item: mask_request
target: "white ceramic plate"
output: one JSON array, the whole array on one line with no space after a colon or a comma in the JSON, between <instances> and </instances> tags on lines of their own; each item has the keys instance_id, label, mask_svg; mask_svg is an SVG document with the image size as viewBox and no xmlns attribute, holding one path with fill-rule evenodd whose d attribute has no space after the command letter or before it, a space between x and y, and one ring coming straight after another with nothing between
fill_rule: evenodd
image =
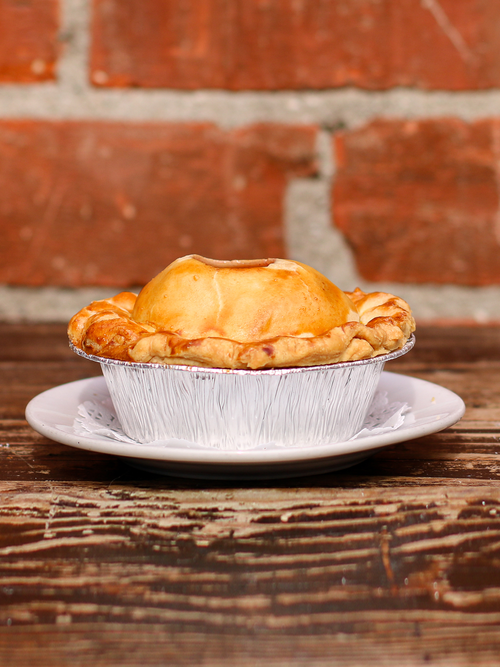
<instances>
[{"instance_id":1,"label":"white ceramic plate","mask_svg":"<svg viewBox=\"0 0 500 667\"><path fill-rule=\"evenodd\" d=\"M149 444L126 444L102 435L83 436L72 431L79 404L108 394L104 378L96 377L61 385L40 394L29 403L26 409L26 417L30 425L41 434L54 441L80 449L119 456L135 467L154 472L184 477L231 479L279 478L315 474L346 468L367 458L380 449L404 441L435 433L456 423L464 415L465 405L461 398L444 387L405 375L383 372L378 389L386 392L390 402L406 402L410 408L401 427L388 433L367 436L344 442L315 447L273 447L239 451L228 451L188 444L182 445L177 441Z\"/></svg>"}]
</instances>

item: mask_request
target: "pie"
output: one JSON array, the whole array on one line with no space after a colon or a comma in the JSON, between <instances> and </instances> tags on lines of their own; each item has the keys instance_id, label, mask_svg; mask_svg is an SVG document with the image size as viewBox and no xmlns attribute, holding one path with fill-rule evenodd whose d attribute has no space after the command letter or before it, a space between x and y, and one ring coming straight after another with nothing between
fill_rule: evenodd
<instances>
[{"instance_id":1,"label":"pie","mask_svg":"<svg viewBox=\"0 0 500 667\"><path fill-rule=\"evenodd\" d=\"M107 299L95 301L78 312L69 323L68 334L72 344L87 354L129 362L167 364L236 369L261 369L319 365L373 358L402 348L416 327L409 305L399 297L383 292L366 293L358 289L352 292L343 292L318 271L299 262L282 259L242 260L214 260L195 255L189 255L176 260L148 283L137 296L128 291Z\"/></svg>"}]
</instances>

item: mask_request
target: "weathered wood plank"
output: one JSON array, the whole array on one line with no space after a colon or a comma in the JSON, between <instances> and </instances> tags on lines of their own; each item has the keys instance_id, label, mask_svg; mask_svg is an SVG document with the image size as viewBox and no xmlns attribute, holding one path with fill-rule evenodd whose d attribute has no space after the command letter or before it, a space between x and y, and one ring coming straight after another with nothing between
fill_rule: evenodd
<instances>
[{"instance_id":1,"label":"weathered wood plank","mask_svg":"<svg viewBox=\"0 0 500 667\"><path fill-rule=\"evenodd\" d=\"M9 323L1 322L0 327L0 362L7 361L33 361L37 362L43 361L68 359L75 356L69 348L65 324L57 323Z\"/></svg>"},{"instance_id":2,"label":"weathered wood plank","mask_svg":"<svg viewBox=\"0 0 500 667\"><path fill-rule=\"evenodd\" d=\"M376 454L364 462L341 473L331 473L300 479L271 481L272 486L285 487L291 484L302 487L326 485L342 487L355 477L359 485L376 483L385 477L390 476L394 485L434 484L433 478L456 480L459 484L473 484L480 480L493 482L500 479L500 464L499 443L491 436L483 436L478 443L475 438L466 436L460 439L447 432L395 445ZM17 480L76 481L83 480L110 481L118 477L129 480L156 480L159 485L175 484L210 487L224 483L211 481L179 480L166 476L150 474L135 469L115 457L75 449L54 443L38 435L33 437L28 433L19 434L11 429L0 433L0 461L2 480ZM240 482L240 486L269 486L269 482ZM22 424L24 431L30 428Z\"/></svg>"},{"instance_id":3,"label":"weathered wood plank","mask_svg":"<svg viewBox=\"0 0 500 667\"><path fill-rule=\"evenodd\" d=\"M148 485L50 484L5 483L3 489L0 522L0 655L9 654L8 629L23 640L15 658L28 660L39 643L47 643L55 664L64 664L61 652L87 633L117 661L121 649L99 632L102 626L144 648L141 638L154 636L154 627L162 626L162 638L145 657L145 664L158 664L167 657L182 665L183 655L201 665L232 659L234 664L246 664L246 653L274 664L306 664L324 664L335 652L336 664L358 664L370 654L380 664L400 664L405 655L417 665L430 660L441 664L486 664L500 645L500 488L363 490L301 489L199 489L151 489ZM174 636L177 650L186 643L185 654L169 654ZM479 640L474 663L466 658ZM381 645L392 648L384 660ZM94 655L87 645L85 657Z\"/></svg>"},{"instance_id":4,"label":"weathered wood plank","mask_svg":"<svg viewBox=\"0 0 500 667\"><path fill-rule=\"evenodd\" d=\"M373 624L373 635L358 634L359 625L355 622L343 626L343 631L320 634L288 633L284 642L276 638L275 629L258 623L250 623L240 632L206 634L195 627L183 628L181 620L174 631L160 623L147 625L136 623L126 626L111 622L106 626L83 623L76 625L42 626L38 628L18 628L0 629L0 655L5 656L2 666L36 665L42 654L46 666L72 665L78 667L91 663L97 667L121 666L134 667L141 665L163 667L167 665L177 666L224 667L266 665L305 667L323 667L372 664L393 666L434 665L454 667L497 665L500 650L499 629L493 624L472 623L464 629L463 618L446 627L431 620L422 623L410 620L405 623L395 618L389 624Z\"/></svg>"},{"instance_id":5,"label":"weathered wood plank","mask_svg":"<svg viewBox=\"0 0 500 667\"><path fill-rule=\"evenodd\" d=\"M418 360L428 365L455 364L500 361L500 325L482 326L478 325L464 326L441 326L421 325L417 323L417 343L411 354L390 364L406 365ZM65 323L11 323L1 322L0 327L0 360L52 360L70 358L73 354L68 347Z\"/></svg>"}]
</instances>

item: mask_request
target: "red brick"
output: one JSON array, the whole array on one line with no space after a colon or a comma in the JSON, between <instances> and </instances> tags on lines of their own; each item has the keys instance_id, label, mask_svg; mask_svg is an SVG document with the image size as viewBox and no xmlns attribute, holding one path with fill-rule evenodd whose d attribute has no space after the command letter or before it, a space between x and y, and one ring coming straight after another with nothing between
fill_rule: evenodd
<instances>
[{"instance_id":1,"label":"red brick","mask_svg":"<svg viewBox=\"0 0 500 667\"><path fill-rule=\"evenodd\" d=\"M208 88L273 90L278 89L320 89L353 85L368 89L385 89L395 86L412 86L427 89L482 89L500 85L500 2L480 0L223 0L94 0L91 75L95 85L159 87L186 89Z\"/></svg>"},{"instance_id":2,"label":"red brick","mask_svg":"<svg viewBox=\"0 0 500 667\"><path fill-rule=\"evenodd\" d=\"M470 123L455 119L434 119L418 121L377 121L358 130L337 135L335 143L338 169L333 190L333 210L335 223L342 231L353 249L359 272L368 280L442 284L446 283L479 286L500 283L500 120L492 120Z\"/></svg>"},{"instance_id":3,"label":"red brick","mask_svg":"<svg viewBox=\"0 0 500 667\"><path fill-rule=\"evenodd\" d=\"M0 82L27 83L55 79L55 67L59 49L58 37L59 17L59 0L0 0Z\"/></svg>"},{"instance_id":4,"label":"red brick","mask_svg":"<svg viewBox=\"0 0 500 667\"><path fill-rule=\"evenodd\" d=\"M18 285L107 285L122 286L143 284L175 258L193 252L217 258L251 258L284 255L282 224L284 191L289 177L315 175L315 127L260 125L225 132L210 124L135 124L131 123L0 121L0 225L3 241L0 247L0 282Z\"/></svg>"}]
</instances>

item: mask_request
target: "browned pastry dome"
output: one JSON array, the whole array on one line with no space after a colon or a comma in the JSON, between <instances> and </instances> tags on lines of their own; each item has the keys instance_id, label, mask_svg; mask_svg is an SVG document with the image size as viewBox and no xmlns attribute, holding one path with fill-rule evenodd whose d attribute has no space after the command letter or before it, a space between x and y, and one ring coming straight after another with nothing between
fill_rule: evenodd
<instances>
[{"instance_id":1,"label":"browned pastry dome","mask_svg":"<svg viewBox=\"0 0 500 667\"><path fill-rule=\"evenodd\" d=\"M188 256L175 261L146 285L139 295L132 311L132 318L137 322L151 325L158 330L167 331L190 340L209 337L229 339L241 343L254 343L280 336L318 336L348 321L359 320L358 314L349 298L339 289L315 270L295 262L280 259L260 260L252 262L221 262L194 256Z\"/></svg>"},{"instance_id":2,"label":"browned pastry dome","mask_svg":"<svg viewBox=\"0 0 500 667\"><path fill-rule=\"evenodd\" d=\"M219 261L190 255L175 261L148 283L137 297L130 293L122 293L110 299L95 302L75 315L70 322L68 332L71 342L88 354L130 361L232 368L261 368L316 365L373 357L402 347L414 329L414 321L409 307L402 299L383 293L343 292L317 271L301 263L283 259Z\"/></svg>"}]
</instances>

